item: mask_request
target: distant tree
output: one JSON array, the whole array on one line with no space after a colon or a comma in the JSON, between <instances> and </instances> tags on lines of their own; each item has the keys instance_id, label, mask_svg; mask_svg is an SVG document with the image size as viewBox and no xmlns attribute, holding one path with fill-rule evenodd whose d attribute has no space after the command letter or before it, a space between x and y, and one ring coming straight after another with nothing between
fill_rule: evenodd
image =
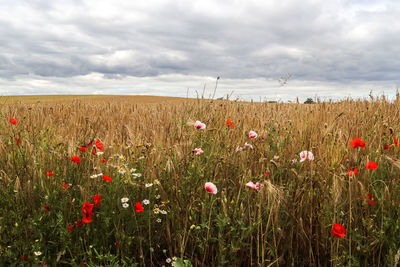
<instances>
[{"instance_id":1,"label":"distant tree","mask_svg":"<svg viewBox=\"0 0 400 267\"><path fill-rule=\"evenodd\" d=\"M303 103L306 104L315 104L315 103L312 98L307 98L307 100Z\"/></svg>"}]
</instances>

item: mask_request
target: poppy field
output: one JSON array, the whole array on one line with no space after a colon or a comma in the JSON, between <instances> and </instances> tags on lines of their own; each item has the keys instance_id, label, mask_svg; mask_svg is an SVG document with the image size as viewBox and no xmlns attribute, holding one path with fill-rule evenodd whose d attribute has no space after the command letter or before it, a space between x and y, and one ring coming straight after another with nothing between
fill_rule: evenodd
<instances>
[{"instance_id":1,"label":"poppy field","mask_svg":"<svg viewBox=\"0 0 400 267\"><path fill-rule=\"evenodd\" d=\"M400 260L400 97L393 102L371 96L368 100L348 100L307 105L296 103L254 103L192 99L177 101L132 102L132 97L89 99L65 101L1 104L0 110L0 266L397 266Z\"/></svg>"}]
</instances>

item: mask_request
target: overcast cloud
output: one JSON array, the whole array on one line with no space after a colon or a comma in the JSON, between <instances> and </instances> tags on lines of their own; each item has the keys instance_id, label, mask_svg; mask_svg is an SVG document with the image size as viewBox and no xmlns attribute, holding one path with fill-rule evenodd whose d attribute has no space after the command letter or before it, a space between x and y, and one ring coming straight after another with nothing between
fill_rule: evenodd
<instances>
[{"instance_id":1,"label":"overcast cloud","mask_svg":"<svg viewBox=\"0 0 400 267\"><path fill-rule=\"evenodd\" d=\"M116 1L2 0L0 12L0 95L34 94L136 94L185 96L195 97L197 92L200 96L206 83L205 98L213 94L216 76L220 77L217 93L218 97L228 94L245 99L292 100L297 96L301 98L318 96L325 98L366 97L371 89L377 94L393 95L400 82L400 0L331 0L229 1L225 0L213 1L204 0L182 1ZM290 79L282 86L277 79L291 73Z\"/></svg>"}]
</instances>

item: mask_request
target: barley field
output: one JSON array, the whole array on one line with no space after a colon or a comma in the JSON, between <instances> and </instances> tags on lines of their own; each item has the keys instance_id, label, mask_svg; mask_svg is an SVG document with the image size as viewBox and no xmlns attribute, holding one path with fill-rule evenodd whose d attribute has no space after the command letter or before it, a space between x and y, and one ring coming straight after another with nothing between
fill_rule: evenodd
<instances>
[{"instance_id":1,"label":"barley field","mask_svg":"<svg viewBox=\"0 0 400 267\"><path fill-rule=\"evenodd\" d=\"M0 261L3 266L397 266L400 256L400 147L400 97L391 103L383 97L306 105L297 103L260 103L138 96L34 96L28 97L1 97L0 104Z\"/></svg>"}]
</instances>

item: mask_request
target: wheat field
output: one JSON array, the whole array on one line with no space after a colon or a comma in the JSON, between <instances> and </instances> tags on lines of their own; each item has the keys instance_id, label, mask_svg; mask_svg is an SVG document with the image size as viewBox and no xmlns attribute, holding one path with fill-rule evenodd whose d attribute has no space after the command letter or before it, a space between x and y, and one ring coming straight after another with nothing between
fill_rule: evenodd
<instances>
[{"instance_id":1,"label":"wheat field","mask_svg":"<svg viewBox=\"0 0 400 267\"><path fill-rule=\"evenodd\" d=\"M57 266L328 266L396 266L400 256L400 146L397 140L400 136L400 97L390 103L384 97L336 102L324 102L308 105L296 103L260 103L138 96L29 96L23 97L2 97L0 109L0 260L4 266L17 266L21 264ZM301 151L311 151L314 159L302 161ZM207 182L213 183L218 191L214 194L204 188ZM365 146L353 148L355 138L361 138ZM337 225L343 226L346 232L334 233ZM368 162L375 162L379 168L367 168ZM196 128L196 121L204 123L205 129ZM258 136L250 138L249 131L254 131ZM196 147L205 152L194 153ZM249 182L258 183L256 188Z\"/></svg>"}]
</instances>

